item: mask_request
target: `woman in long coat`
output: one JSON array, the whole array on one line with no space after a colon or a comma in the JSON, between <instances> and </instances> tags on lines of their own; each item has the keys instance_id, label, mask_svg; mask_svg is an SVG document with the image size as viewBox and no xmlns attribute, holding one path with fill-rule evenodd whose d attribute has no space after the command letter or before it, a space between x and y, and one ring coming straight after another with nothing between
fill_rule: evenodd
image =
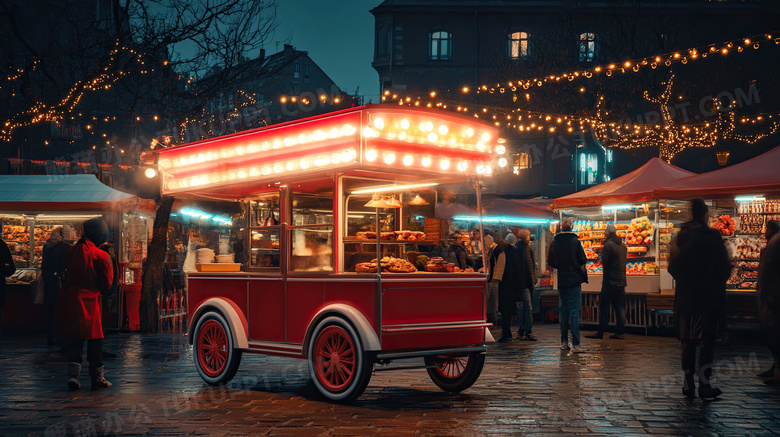
<instances>
[{"instance_id":1,"label":"woman in long coat","mask_svg":"<svg viewBox=\"0 0 780 437\"><path fill-rule=\"evenodd\" d=\"M675 312L678 336L681 343L681 362L684 373L684 381L683 394L688 397L694 397L694 376L698 374L699 384L698 394L703 399L711 399L721 395L721 390L711 386L712 365L717 327L724 316L726 283L731 271L731 263L720 233L706 225L708 208L702 199L693 199L692 204L692 220L683 224L679 233L673 242L668 271L676 279L675 300ZM697 346L700 347L698 373L695 368Z\"/></svg>"},{"instance_id":2,"label":"woman in long coat","mask_svg":"<svg viewBox=\"0 0 780 437\"><path fill-rule=\"evenodd\" d=\"M82 237L67 253L65 267L65 286L60 297L58 309L59 332L70 345L70 352L68 366L68 386L70 390L77 390L80 386L79 379L84 341L87 341L87 356L93 389L110 387L111 383L104 378L104 370L102 360L102 348L103 338L101 304L101 292L109 289L113 279L113 269L109 255L98 246L107 240L108 230L103 218L94 218L83 223L84 233Z\"/></svg>"}]
</instances>

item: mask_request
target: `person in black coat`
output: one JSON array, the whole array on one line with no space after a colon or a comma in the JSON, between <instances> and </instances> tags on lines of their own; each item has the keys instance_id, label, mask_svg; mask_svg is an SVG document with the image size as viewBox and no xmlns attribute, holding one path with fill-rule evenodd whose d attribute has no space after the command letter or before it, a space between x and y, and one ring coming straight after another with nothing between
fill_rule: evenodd
<instances>
[{"instance_id":1,"label":"person in black coat","mask_svg":"<svg viewBox=\"0 0 780 437\"><path fill-rule=\"evenodd\" d=\"M6 296L6 285L5 278L15 274L16 269L10 250L5 242L0 238L0 341L2 338L2 332L3 318Z\"/></svg>"},{"instance_id":2,"label":"person in black coat","mask_svg":"<svg viewBox=\"0 0 780 437\"><path fill-rule=\"evenodd\" d=\"M717 328L719 323L725 316L725 295L726 283L731 271L731 264L727 249L719 232L708 227L707 222L708 207L702 199L694 199L691 204L692 212L692 220L683 224L680 231L672 243L668 271L676 279L675 302L675 312L678 338L681 342L681 362L684 375L683 394L688 397L694 397L694 375L698 375L699 383L698 394L703 399L713 399L722 393L720 389L711 386L710 381ZM700 347L698 373L695 368L697 347Z\"/></svg>"},{"instance_id":3,"label":"person in black coat","mask_svg":"<svg viewBox=\"0 0 780 437\"><path fill-rule=\"evenodd\" d=\"M537 279L537 274L535 256L533 248L530 244L530 232L526 229L518 229L516 233L518 239L515 248L515 269L518 273L519 301L522 301L522 310L518 305L518 334L521 339L527 341L537 341L532 332L533 327L532 314L532 295Z\"/></svg>"},{"instance_id":4,"label":"person in black coat","mask_svg":"<svg viewBox=\"0 0 780 437\"><path fill-rule=\"evenodd\" d=\"M601 291L599 297L599 327L596 333L586 337L601 339L609 324L610 306L616 312L616 324L615 333L609 338L618 339L623 339L625 331L626 316L625 299L627 250L621 238L617 236L615 224L609 224L606 229L602 252L603 277Z\"/></svg>"},{"instance_id":5,"label":"person in black coat","mask_svg":"<svg viewBox=\"0 0 780 437\"><path fill-rule=\"evenodd\" d=\"M765 237L767 241L766 247L761 251L758 274L757 287L757 314L763 337L773 356L773 363L770 369L758 375L767 379L763 382L770 385L780 385L780 222L770 219L766 224Z\"/></svg>"},{"instance_id":6,"label":"person in black coat","mask_svg":"<svg viewBox=\"0 0 780 437\"><path fill-rule=\"evenodd\" d=\"M549 266L557 269L561 339L561 350L569 350L568 335L569 330L572 337L571 348L574 353L583 352L587 349L580 345L579 330L579 325L581 306L581 284L587 281L587 274L584 269L587 261L583 248L576 234L572 232L572 221L568 219L561 224L561 232L555 236L548 251L547 261Z\"/></svg>"},{"instance_id":7,"label":"person in black coat","mask_svg":"<svg viewBox=\"0 0 780 437\"><path fill-rule=\"evenodd\" d=\"M506 235L504 240L505 244L502 248L504 256L504 267L502 276L498 285L499 305L499 310L502 315L501 325L502 327L502 335L497 342L506 342L512 339L511 328L511 324L513 315L516 311L519 288L519 278L517 270L514 249L514 245L517 241L515 236L511 233Z\"/></svg>"},{"instance_id":8,"label":"person in black coat","mask_svg":"<svg viewBox=\"0 0 780 437\"><path fill-rule=\"evenodd\" d=\"M43 304L47 310L47 341L50 346L57 344L55 320L55 310L58 299L62 289L62 279L65 266L65 259L67 251L72 245L74 238L73 231L70 226L66 225L65 226L53 228L49 238L44 245L42 251L42 258L41 269L44 291L44 297Z\"/></svg>"}]
</instances>

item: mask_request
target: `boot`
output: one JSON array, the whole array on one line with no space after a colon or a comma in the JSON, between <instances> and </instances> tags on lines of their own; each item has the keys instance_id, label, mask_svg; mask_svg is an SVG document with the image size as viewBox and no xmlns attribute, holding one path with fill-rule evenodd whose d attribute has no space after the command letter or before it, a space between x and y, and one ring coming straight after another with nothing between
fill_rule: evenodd
<instances>
[{"instance_id":1,"label":"boot","mask_svg":"<svg viewBox=\"0 0 780 437\"><path fill-rule=\"evenodd\" d=\"M79 377L80 377L81 365L80 363L72 362L68 362L68 377L69 375L68 385L69 391L75 391L80 388Z\"/></svg>"},{"instance_id":2,"label":"boot","mask_svg":"<svg viewBox=\"0 0 780 437\"><path fill-rule=\"evenodd\" d=\"M693 375L687 374L684 379L683 388L682 392L685 397L690 398L695 398L695 386L694 379Z\"/></svg>"},{"instance_id":3,"label":"boot","mask_svg":"<svg viewBox=\"0 0 780 437\"><path fill-rule=\"evenodd\" d=\"M775 373L776 367L774 363L769 369L765 371L758 374L757 375L758 377L765 378L773 377Z\"/></svg>"},{"instance_id":4,"label":"boot","mask_svg":"<svg viewBox=\"0 0 780 437\"><path fill-rule=\"evenodd\" d=\"M772 386L780 386L780 368L773 365L771 372L764 380L764 384Z\"/></svg>"},{"instance_id":5,"label":"boot","mask_svg":"<svg viewBox=\"0 0 780 437\"><path fill-rule=\"evenodd\" d=\"M716 398L722 394L722 392L719 388L713 387L710 384L711 379L712 375L712 368L710 365L706 365L704 369L700 369L699 384L698 393L700 398L704 400L711 400Z\"/></svg>"},{"instance_id":6,"label":"boot","mask_svg":"<svg viewBox=\"0 0 780 437\"><path fill-rule=\"evenodd\" d=\"M104 378L104 365L96 369L90 369L91 383L91 389L97 389L108 388L112 386L112 384Z\"/></svg>"}]
</instances>

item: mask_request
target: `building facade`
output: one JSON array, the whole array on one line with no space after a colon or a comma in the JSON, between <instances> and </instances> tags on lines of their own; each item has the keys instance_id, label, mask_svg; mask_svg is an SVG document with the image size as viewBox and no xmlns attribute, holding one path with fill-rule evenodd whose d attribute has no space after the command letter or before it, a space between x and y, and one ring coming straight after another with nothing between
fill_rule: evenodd
<instances>
[{"instance_id":1,"label":"building facade","mask_svg":"<svg viewBox=\"0 0 780 437\"><path fill-rule=\"evenodd\" d=\"M732 86L747 88L758 82L763 104L755 110L762 110L779 95L762 57L756 55L733 69L723 67L724 79L703 85L701 77L726 64L676 66L635 75L628 83L609 79L587 81L582 79L561 86L553 85L507 93L499 99L499 88L512 81L542 77L732 40L771 31L780 16L778 1L659 1L489 0L483 1L387 0L371 11L375 17L375 54L372 66L378 71L383 96L434 97L445 104L481 108L487 113L510 114L511 124L499 118L484 117L490 121L500 121L513 152L532 165L515 175L505 175L494 189L497 194L521 197L539 195L556 197L596 184L640 166L659 151L651 148L628 153L610 149L594 135L565 129L528 129L514 114L595 115L599 96L605 96L624 110L618 118L627 119L649 111L642 90L656 93L673 72L677 83L685 83L686 98L696 103L700 98ZM753 156L765 150L756 148Z\"/></svg>"}]
</instances>

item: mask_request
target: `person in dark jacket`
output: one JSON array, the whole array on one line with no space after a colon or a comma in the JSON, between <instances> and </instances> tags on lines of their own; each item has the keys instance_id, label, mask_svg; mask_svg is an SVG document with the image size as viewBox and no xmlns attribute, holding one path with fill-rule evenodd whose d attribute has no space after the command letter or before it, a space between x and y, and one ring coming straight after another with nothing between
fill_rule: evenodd
<instances>
[{"instance_id":1,"label":"person in dark jacket","mask_svg":"<svg viewBox=\"0 0 780 437\"><path fill-rule=\"evenodd\" d=\"M506 342L512 340L511 325L513 315L516 311L516 304L520 287L518 273L516 269L514 246L516 242L516 237L509 232L504 239L505 244L503 247L504 263L504 267L501 281L498 285L499 303L499 310L502 315L501 325L502 327L502 335L497 342Z\"/></svg>"},{"instance_id":2,"label":"person in dark jacket","mask_svg":"<svg viewBox=\"0 0 780 437\"><path fill-rule=\"evenodd\" d=\"M615 224L609 224L606 229L602 252L603 277L601 291L599 297L599 327L597 332L585 337L601 339L609 324L610 307L616 312L616 324L615 333L609 338L624 339L626 317L625 298L627 250L621 238L617 236Z\"/></svg>"},{"instance_id":3,"label":"person in dark jacket","mask_svg":"<svg viewBox=\"0 0 780 437\"><path fill-rule=\"evenodd\" d=\"M576 234L572 232L572 221L568 219L561 224L561 232L555 236L548 251L547 264L557 270L559 298L559 306L561 337L561 350L568 350L572 348L572 352L578 353L586 351L585 347L580 345L579 330L579 325L581 305L581 284L587 281L587 275L584 269L587 260L582 246ZM568 337L569 330L572 337L571 347L569 346Z\"/></svg>"},{"instance_id":4,"label":"person in dark jacket","mask_svg":"<svg viewBox=\"0 0 780 437\"><path fill-rule=\"evenodd\" d=\"M62 282L62 278L65 267L65 256L73 241L73 231L70 226L66 225L65 226L53 228L49 238L43 247L41 268L44 291L44 297L43 304L47 309L47 339L48 345L52 346L57 344L55 319L55 308L61 292Z\"/></svg>"},{"instance_id":5,"label":"person in dark jacket","mask_svg":"<svg viewBox=\"0 0 780 437\"><path fill-rule=\"evenodd\" d=\"M10 250L5 242L0 238L0 340L2 340L2 332L3 318L6 296L6 291L5 289L6 285L5 278L11 276L15 273L16 269Z\"/></svg>"},{"instance_id":6,"label":"person in dark jacket","mask_svg":"<svg viewBox=\"0 0 780 437\"><path fill-rule=\"evenodd\" d=\"M483 269L487 275L488 289L486 299L486 304L487 320L495 326L497 325L498 301L498 286L500 279L496 280L496 272L498 260L498 251L495 250L498 246L492 234L486 233L484 238L485 252L485 257L487 268ZM503 275L504 261L502 256L499 277Z\"/></svg>"},{"instance_id":7,"label":"person in dark jacket","mask_svg":"<svg viewBox=\"0 0 780 437\"><path fill-rule=\"evenodd\" d=\"M460 269L464 270L469 267L468 262L468 258L466 250L462 242L461 234L455 233L450 236L451 243L450 245L450 249L455 256L456 264Z\"/></svg>"},{"instance_id":8,"label":"person in dark jacket","mask_svg":"<svg viewBox=\"0 0 780 437\"><path fill-rule=\"evenodd\" d=\"M780 385L780 222L770 219L766 224L765 237L767 241L766 247L761 251L758 274L757 287L757 314L763 337L773 356L773 364L769 370L763 372L758 376L766 378L764 382L770 385Z\"/></svg>"},{"instance_id":9,"label":"person in dark jacket","mask_svg":"<svg viewBox=\"0 0 780 437\"><path fill-rule=\"evenodd\" d=\"M517 236L518 240L515 246L515 268L519 273L520 277L519 290L522 303L522 308L518 307L518 334L521 339L527 341L534 341L538 340L532 334L533 321L532 320L532 295L536 282L538 278L534 251L530 243L530 231L526 229L520 229L516 232L512 232Z\"/></svg>"},{"instance_id":10,"label":"person in dark jacket","mask_svg":"<svg viewBox=\"0 0 780 437\"><path fill-rule=\"evenodd\" d=\"M694 199L691 204L692 212L692 220L683 224L680 231L672 243L668 271L676 279L675 302L675 313L678 337L681 342L681 362L684 375L683 394L687 397L693 397L695 392L694 375L698 375L699 383L698 394L703 399L713 399L722 393L720 389L711 386L712 365L717 328L724 315L726 281L730 277L731 265L729 255L719 232L707 226L707 217L708 207L702 199ZM700 347L698 373L696 369L696 349Z\"/></svg>"},{"instance_id":11,"label":"person in dark jacket","mask_svg":"<svg viewBox=\"0 0 780 437\"><path fill-rule=\"evenodd\" d=\"M87 341L87 358L89 362L89 370L93 389L110 387L112 384L105 379L102 358L103 336L100 298L101 294L109 289L113 281L113 268L109 254L97 247L107 240L108 228L102 218L93 218L83 223L83 237L67 251L65 283L57 309L58 331L65 340L70 342L68 369L68 387L71 391L80 389L79 380L84 342Z\"/></svg>"}]
</instances>

